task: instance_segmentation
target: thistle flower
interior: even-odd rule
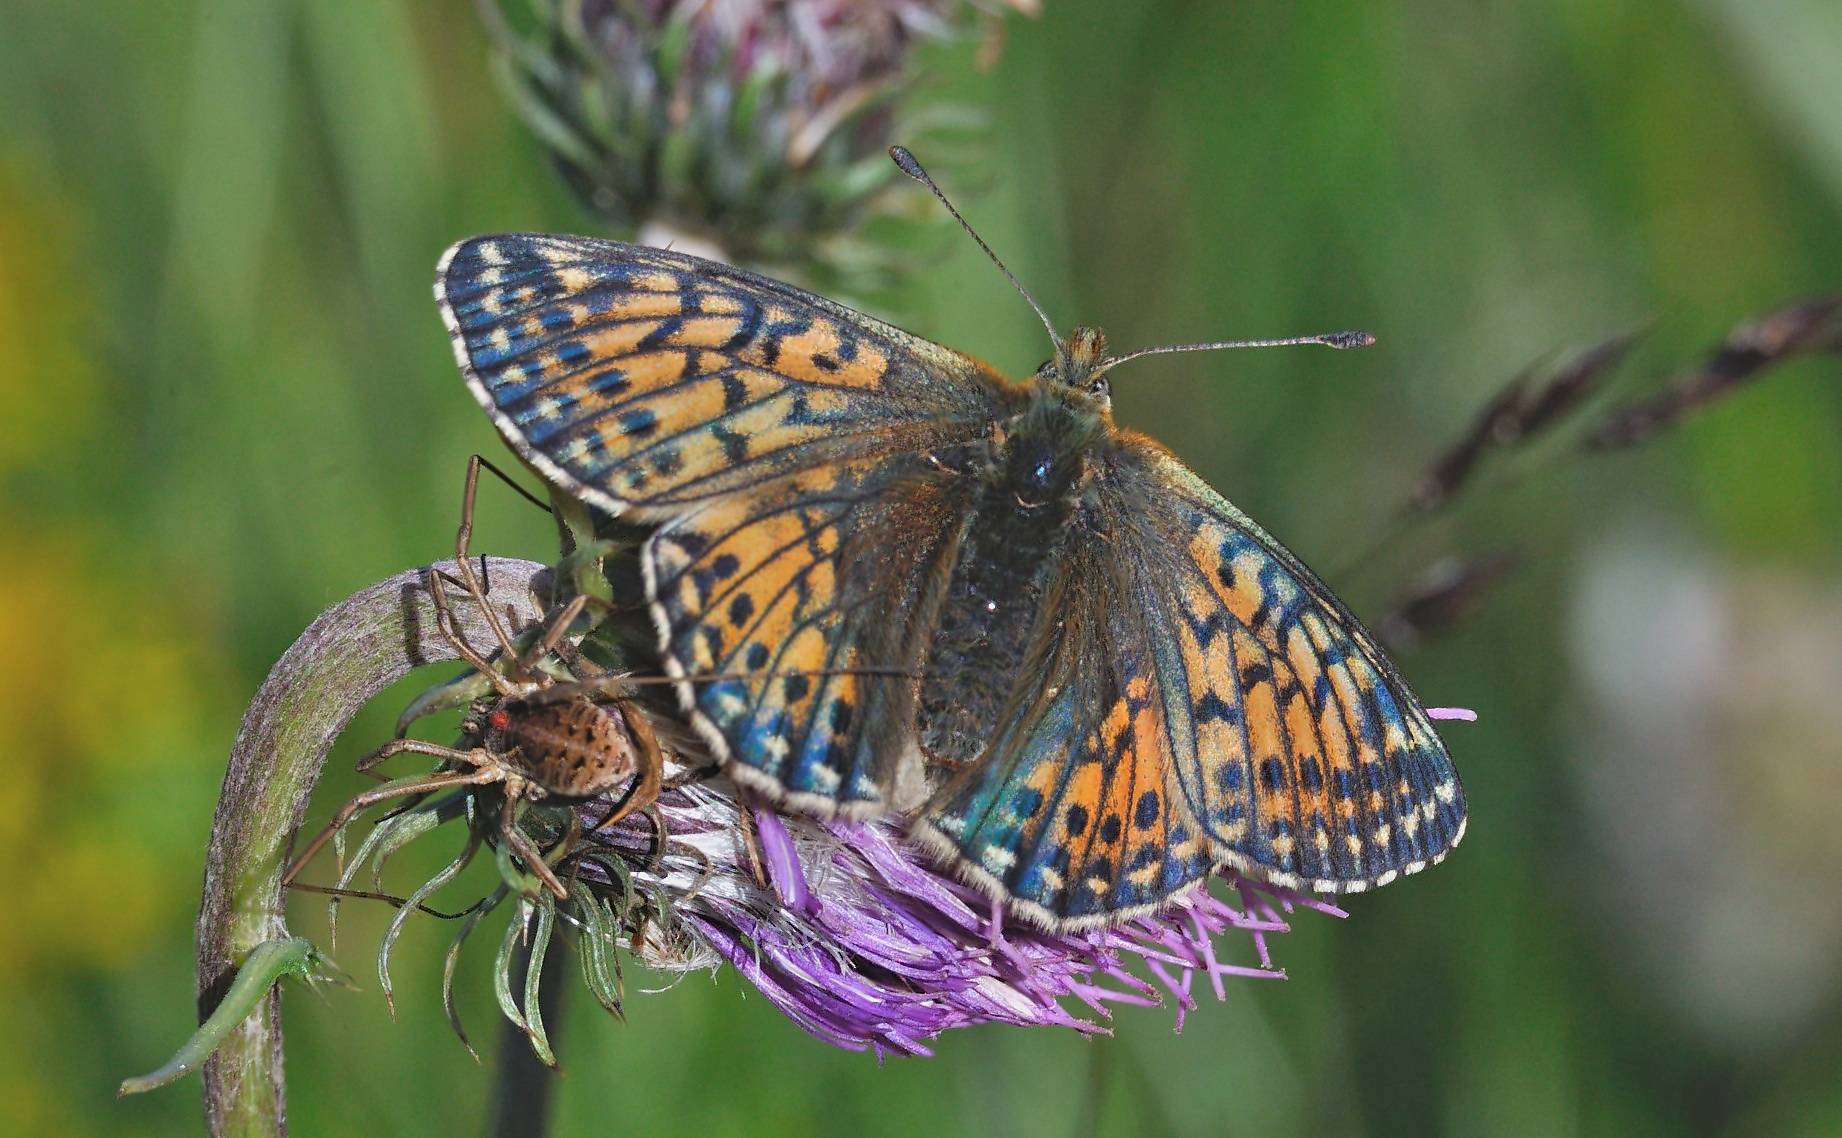
[[[949,38],[978,14],[995,19],[993,0],[536,0],[534,27],[515,31],[495,0],[482,0],[481,11],[498,45],[496,63],[502,84],[582,201],[628,236],[659,244],[667,232],[682,246],[702,240],[740,260],[843,270],[874,255],[855,235],[866,217],[893,211],[897,176],[884,155],[889,144],[950,123],[951,115],[903,117],[896,102],[912,86],[911,52],[921,43]],[[1014,8],[1035,10],[1026,0],[1006,0]]]
[[[1004,923],[1001,908],[943,872],[891,822],[825,822],[788,818],[747,803],[722,779],[683,784],[662,794],[655,819],[634,816],[590,835],[577,850],[576,879],[589,903],[627,914],[618,942],[651,968],[682,972],[729,963],[794,1022],[819,1039],[847,1048],[925,1055],[927,1041],[952,1028],[988,1023],[1068,1027],[1086,1034],[1105,1029],[1072,1007],[1107,1016],[1109,1004],[1159,1005],[1161,989],[1176,1001],[1179,1030],[1198,976],[1222,999],[1226,977],[1279,978],[1265,938],[1288,930],[1285,916],[1301,906],[1342,917],[1335,905],[1222,872],[1219,881],[1238,906],[1199,888],[1153,915],[1108,930],[1060,934]],[[1228,964],[1216,956],[1216,936],[1246,934],[1257,965]],[[605,804],[591,803],[577,809],[584,827],[605,814]]]

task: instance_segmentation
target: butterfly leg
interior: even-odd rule
[[[516,664],[520,662],[517,650],[507,629],[486,597],[478,575],[472,565],[468,555],[476,503],[479,477],[483,459],[477,454],[469,459],[464,489],[462,515],[456,538],[456,565],[464,585],[507,657]],[[517,678],[529,679],[528,673]]]

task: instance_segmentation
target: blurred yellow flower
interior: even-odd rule
[[[84,291],[74,288],[62,245],[70,226],[49,204],[31,195],[16,172],[0,163],[0,347],[0,440],[0,481],[50,454],[79,434],[93,416],[96,391],[94,370],[81,344],[81,330],[89,314]]]
[[[195,835],[206,822],[219,751],[205,729],[208,658],[159,599],[172,594],[157,581],[127,571],[118,546],[89,519],[43,520],[9,497],[0,506],[0,689],[8,693],[6,789],[0,796],[0,855],[7,867],[6,919],[0,922],[0,988],[14,988],[41,971],[126,968],[160,927],[174,928],[174,909],[189,909],[200,853]],[[14,169],[0,164],[0,407],[0,488],[31,466],[55,473],[62,465],[94,459],[99,387],[88,336],[93,313],[71,244],[72,225],[29,191]],[[195,817],[197,825],[174,826],[175,809]]]
[[[0,689],[14,694],[6,794],[0,796],[0,850],[15,890],[0,928],[0,983],[43,968],[120,968],[130,963],[163,915],[191,905],[199,853],[196,840],[176,840],[167,807],[183,808],[205,826],[212,778],[220,758],[205,736],[199,653],[170,618],[162,619],[151,597],[107,573],[95,542],[39,535],[0,560]]]

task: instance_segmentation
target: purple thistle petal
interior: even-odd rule
[[[752,806],[752,815],[759,838],[766,873],[783,904],[807,917],[817,916],[820,907],[810,890],[792,840],[778,814],[761,806]]]
[[[1341,918],[1335,905],[1220,870],[1217,875],[1238,905],[1198,887],[1153,913],[1109,929],[1055,934],[1012,920],[988,897],[940,870],[890,822],[823,822],[783,816],[739,800],[725,783],[709,780],[667,790],[656,806],[673,841],[655,865],[651,824],[636,816],[591,836],[599,846],[621,853],[637,886],[667,894],[678,938],[638,938],[631,950],[651,966],[681,971],[727,960],[782,1013],[816,1037],[843,1048],[927,1056],[927,1042],[950,1029],[983,1023],[1058,1026],[1093,1035],[1107,1028],[1077,1011],[1109,1018],[1112,1005],[1157,1006],[1167,997],[1177,1005],[1176,1028],[1198,1003],[1191,990],[1200,972],[1218,999],[1226,998],[1225,977],[1284,978],[1272,965],[1267,937],[1289,931],[1283,914],[1302,906]],[[1249,936],[1258,965],[1232,964],[1219,958],[1214,938],[1238,932]],[[750,810],[769,887],[764,889],[747,867],[754,861],[743,837],[743,810]],[[582,879],[610,887],[589,863]],[[656,943],[679,945],[662,953]]]
[[[1442,707],[1426,708],[1428,718],[1436,720],[1457,720],[1471,722],[1475,722],[1478,717],[1476,712],[1470,709],[1454,707],[1450,708]]]

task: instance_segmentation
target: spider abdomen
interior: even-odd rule
[[[585,702],[565,702],[514,709],[501,733],[508,764],[547,793],[567,798],[588,798],[612,789],[633,776],[638,766],[635,742],[626,720],[617,710]]]

